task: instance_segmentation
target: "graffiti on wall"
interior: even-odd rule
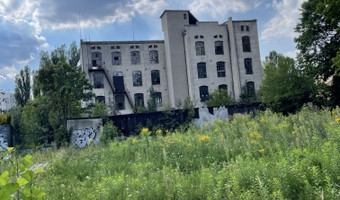
[[[90,143],[98,143],[99,141],[99,139],[97,135],[95,130],[92,128],[86,128],[82,129],[78,129],[73,131],[73,140],[74,144],[81,148],[85,147],[86,145],[90,145]]]
[[[212,127],[212,124],[214,124],[216,119],[224,119],[228,118],[228,109],[223,106],[224,107],[214,108],[213,109],[213,113],[215,114],[210,114],[208,108],[199,108],[199,118],[194,120],[194,122],[193,122],[196,128],[200,128],[205,126],[207,123],[209,127]]]
[[[0,151],[6,151],[8,148],[7,133],[8,132],[2,132],[4,131],[0,130]]]

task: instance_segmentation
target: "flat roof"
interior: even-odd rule
[[[164,10],[160,17],[161,19],[162,17],[165,13],[166,12],[189,12],[190,14],[190,11],[188,10]]]
[[[164,43],[164,40],[144,40],[128,41],[82,41],[81,39],[81,44],[90,45],[103,45],[120,44],[141,44],[158,43]]]

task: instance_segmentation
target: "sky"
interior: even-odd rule
[[[0,91],[7,91],[14,92],[15,84],[15,75],[27,65],[33,70],[39,69],[39,55],[41,51],[50,51],[64,44],[69,45],[75,40],[79,46],[80,39],[87,41],[120,41],[143,40],[163,40],[164,38],[161,28],[160,16],[165,9],[174,10],[189,10],[200,21],[217,21],[223,24],[230,16],[235,20],[242,20],[257,19],[261,60],[264,60],[270,51],[274,50],[287,56],[295,57],[297,51],[295,47],[294,38],[299,35],[294,32],[294,28],[299,21],[301,4],[305,0],[0,0]]]

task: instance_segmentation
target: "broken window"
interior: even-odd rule
[[[223,55],[224,54],[223,45],[223,41],[215,41],[215,54],[218,55]]]
[[[200,41],[196,41],[198,42],[195,42],[196,54],[197,55],[205,55],[204,42]]]
[[[102,63],[102,56],[100,52],[94,52],[91,54],[92,60],[92,66],[95,67],[100,67]]]
[[[225,63],[226,62],[218,62],[216,63],[217,69],[217,77],[224,77],[226,76]]]
[[[121,65],[121,53],[119,52],[112,52],[112,65]]]
[[[222,84],[218,86],[218,89],[220,93],[221,91],[222,90],[226,90],[227,92],[228,88],[227,90],[227,85],[226,84]]]
[[[121,72],[113,72],[113,83],[115,91],[125,91],[124,80],[123,73]]]
[[[93,74],[93,82],[94,88],[104,88],[104,78],[102,73],[98,72],[94,73]]]
[[[157,108],[158,107],[162,106],[162,93],[160,92],[155,92],[154,94],[155,96]]]
[[[95,100],[97,103],[101,103],[101,102],[105,103],[105,96],[97,96],[96,98],[95,96]]]
[[[253,81],[250,81],[246,83],[247,93],[253,95],[255,94],[255,86]]]
[[[136,93],[134,96],[135,102],[135,106],[145,107],[144,106],[144,97],[143,93]]]
[[[131,64],[140,64],[140,52],[138,51],[132,51],[131,54]]]
[[[125,108],[125,98],[123,94],[117,94],[115,95],[115,99],[116,109],[119,110],[124,110]]]
[[[160,74],[159,70],[152,70],[151,73],[151,77],[152,85],[156,85],[160,84]]]
[[[141,71],[133,71],[132,76],[133,74],[133,86],[142,86],[142,75]]]
[[[158,51],[157,50],[153,50],[149,52],[149,56],[150,64],[154,64],[158,63]]]
[[[243,36],[242,39],[243,52],[251,52],[250,41],[250,40],[249,36]]]
[[[208,86],[200,86],[199,88],[200,96],[200,101],[202,102],[206,102],[204,101],[208,100],[209,97]]]
[[[206,67],[206,63],[202,62],[197,64],[198,78],[207,78]]]
[[[245,58],[244,60],[244,64],[246,72],[246,74],[253,74],[252,63],[252,59],[250,58]]]

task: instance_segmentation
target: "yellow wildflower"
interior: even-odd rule
[[[92,142],[92,138],[89,138],[89,142],[91,143]]]
[[[258,139],[262,138],[262,137],[259,133],[257,136]]]
[[[335,108],[334,110],[333,108],[331,112],[332,116],[335,116],[336,112]]]
[[[141,135],[143,136],[147,134],[149,131],[149,129],[147,128],[143,128],[141,131]]]
[[[6,149],[10,152],[14,150],[14,147],[8,147],[8,149]]]
[[[210,140],[210,137],[208,136],[201,136],[199,139],[200,143],[202,141]]]
[[[191,147],[193,145],[190,143],[186,145],[189,147]]]
[[[336,122],[340,122],[340,118],[336,118],[335,120]]]
[[[164,131],[167,133],[169,133],[169,130]]]
[[[137,143],[139,141],[137,139],[133,139],[132,142],[133,143]]]
[[[208,126],[212,123],[210,122],[211,121],[207,122],[204,126]]]
[[[214,129],[214,132],[218,132],[218,129]]]
[[[264,123],[265,121],[264,117],[263,119],[262,117],[260,120],[260,123]]]
[[[159,134],[162,134],[162,130],[160,129],[159,128],[156,132],[157,136]]]
[[[258,150],[259,153],[262,153],[266,150],[263,149]]]
[[[255,135],[256,132],[251,132],[250,135],[250,137],[255,137],[256,133]]]
[[[292,131],[293,136],[295,133],[296,135],[296,131]]]
[[[256,144],[257,143],[256,140],[251,139],[251,144]]]

